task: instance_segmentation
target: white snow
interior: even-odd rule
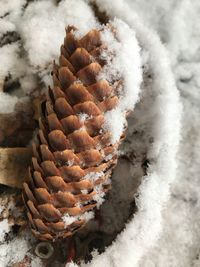
[[[43,264],[40,258],[36,257],[38,258],[34,257],[31,261],[31,267],[42,267],[43,265]]]
[[[101,177],[105,175],[104,174],[103,172],[91,172],[89,173],[82,178],[93,182],[94,182]]]
[[[124,112],[118,107],[114,109],[106,112],[105,114],[105,118],[104,129],[107,131],[112,133],[111,142],[113,144],[114,144],[119,141],[122,134],[125,129],[126,125],[127,125],[125,112]]]
[[[6,13],[13,12],[13,15],[17,13],[20,13],[20,11],[23,5],[25,5],[26,1],[24,0],[16,0],[12,2],[8,1],[1,1],[1,3],[0,16],[4,16]]]
[[[13,112],[14,110],[15,105],[18,101],[18,98],[15,96],[11,96],[8,94],[1,92],[0,93],[0,113],[4,113],[4,114]]]
[[[95,200],[97,204],[96,205],[97,209],[99,209],[102,204],[105,200],[104,195],[105,197],[105,193],[103,192],[103,188],[102,184],[97,186],[96,187],[95,185],[94,190],[97,194],[93,196],[93,200]]]
[[[81,220],[85,220],[86,222],[90,220],[94,217],[94,212],[92,211],[88,211],[90,212],[86,212],[80,215],[75,216],[71,216],[67,213],[62,216],[62,219],[65,224],[66,229],[70,224],[71,224],[76,221]]]
[[[84,213],[81,217],[81,219],[86,219],[84,220],[88,221],[94,218],[94,213],[92,212],[88,212]]]
[[[81,190],[81,193],[84,194],[88,194],[88,190],[84,189],[86,190]]]
[[[112,159],[114,155],[112,154],[108,154],[110,155],[104,156],[104,160],[107,161],[111,160]]]
[[[65,228],[66,227],[71,224],[75,221],[76,221],[76,217],[74,216],[70,216],[68,213],[62,216],[62,220],[63,220],[65,224]]]
[[[78,115],[78,119],[79,118],[81,122],[83,122],[92,117],[85,113],[79,113]]]
[[[74,160],[70,160],[64,163],[68,166],[72,166],[74,164]]]
[[[22,261],[27,254],[31,247],[31,245],[28,241],[26,237],[18,236],[18,237],[7,243],[7,242],[0,244],[0,266],[12,266],[12,264]]]
[[[126,123],[125,115],[126,116],[126,111],[133,110],[136,103],[139,99],[139,94],[140,86],[142,79],[141,63],[140,50],[137,39],[136,39],[134,30],[132,29],[125,23],[121,20],[116,18],[110,23],[115,30],[115,36],[109,26],[105,26],[101,34],[101,38],[107,49],[102,53],[101,57],[106,60],[106,64],[103,68],[99,75],[98,79],[105,79],[113,84],[121,80],[122,85],[119,91],[119,104],[116,109],[109,111],[105,113],[105,123],[104,128],[112,133],[112,139],[111,141],[113,144],[119,141],[122,134],[124,130]]]
[[[4,46],[0,48],[1,56],[0,75],[0,83],[2,83],[5,77],[6,76],[10,73],[13,77],[14,78],[19,77],[24,71],[23,59],[19,59],[21,58],[17,55],[20,51],[19,46],[19,42],[15,42],[15,43],[4,45]]]

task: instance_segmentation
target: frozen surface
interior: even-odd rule
[[[196,0],[170,0],[166,1],[158,0],[127,0],[131,8],[125,6],[125,1],[119,0],[114,1],[98,0],[98,4],[111,18],[116,16],[126,22],[133,30],[141,48],[140,55],[144,68],[143,85],[139,96],[141,100],[135,108],[135,116],[129,127],[131,132],[140,131],[141,137],[135,136],[130,146],[130,150],[134,147],[141,155],[146,152],[150,163],[148,173],[140,187],[137,203],[139,209],[132,221],[128,223],[126,229],[118,236],[116,241],[100,256],[96,255],[88,266],[109,266],[171,267],[197,267],[200,263],[200,202],[199,191],[200,183],[199,179],[200,169],[199,165],[200,137],[200,109],[199,105],[200,97],[199,89],[200,85],[200,16],[200,2]],[[83,1],[63,0],[57,6],[55,1],[31,1],[25,10],[26,1],[20,0],[13,1],[1,1],[0,6],[0,38],[9,32],[17,32],[16,38],[8,44],[1,44],[0,51],[1,64],[0,69],[0,87],[6,76],[11,75],[13,80],[20,79],[21,89],[24,95],[28,95],[40,79],[46,84],[50,84],[49,75],[52,60],[58,57],[59,47],[63,40],[65,24],[74,24],[81,29],[82,34],[92,27],[96,26],[96,22],[90,9]],[[0,266],[4,267],[14,262],[21,261],[30,249],[29,237],[18,237],[7,243],[0,242]],[[6,113],[13,111],[15,103],[19,100],[17,96],[1,93],[0,100],[0,111]],[[179,135],[180,105],[176,88],[178,86],[183,106],[183,112],[181,134],[181,145],[177,157],[176,152],[178,147]],[[8,225],[3,221],[0,235],[1,242],[4,238],[4,233],[9,231]],[[158,33],[168,51],[168,55],[156,35],[152,30]],[[39,260],[35,257],[32,261],[32,266],[39,266]],[[114,205],[112,214],[115,218],[118,211]],[[167,202],[171,185],[171,200]],[[19,254],[14,253],[17,247],[21,250]],[[175,171],[178,164],[177,176],[175,180]],[[123,130],[122,124],[117,131]],[[173,75],[170,68],[170,62],[173,70]],[[174,75],[176,82],[175,86],[173,79]],[[137,81],[130,80],[135,85]],[[77,266],[72,263],[67,266]]]

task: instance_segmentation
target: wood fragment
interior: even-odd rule
[[[22,188],[23,182],[27,180],[28,178],[28,166],[30,165],[31,161],[32,152],[31,148],[0,148],[0,184],[6,185],[12,187]]]

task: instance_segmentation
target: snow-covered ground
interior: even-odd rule
[[[149,142],[147,151],[152,161],[152,167],[149,171],[149,176],[140,189],[141,196],[138,201],[139,212],[113,245],[109,247],[105,253],[96,257],[92,263],[87,266],[160,267],[200,267],[200,195],[199,191],[200,183],[200,169],[199,165],[200,147],[200,95],[199,91],[200,79],[200,0],[126,0],[131,8],[123,8],[123,0],[97,0],[98,5],[107,11],[110,16],[117,16],[129,24],[135,31],[142,49],[142,60],[152,74],[153,80],[145,85],[141,97],[143,104],[136,109],[135,121],[139,120],[138,129],[146,131],[144,138],[145,142],[153,137],[155,142],[152,148]],[[6,113],[11,112],[19,98],[28,96],[32,89],[37,87],[38,79],[42,80],[47,86],[50,82],[49,75],[52,60],[58,57],[59,47],[63,39],[65,25],[75,23],[85,32],[90,28],[95,26],[96,22],[90,9],[83,1],[64,0],[57,6],[55,1],[49,1],[43,0],[29,5],[24,12],[26,5],[26,0],[7,1],[3,0],[0,4],[0,35],[1,39],[8,32],[17,32],[16,40],[8,45],[4,45],[4,37],[0,49],[0,82],[10,72],[12,79],[19,79],[21,86],[20,90],[15,91],[13,96],[7,95],[0,92],[0,111]],[[24,239],[20,237],[9,244],[0,244],[0,267],[22,259],[29,248],[28,238]],[[178,154],[174,160],[179,137],[179,126],[180,110],[178,96],[173,80],[173,74],[180,94],[183,109],[181,135],[181,142]],[[23,248],[21,254],[12,258],[11,250],[20,244]],[[140,19],[148,28],[141,26],[136,17],[132,20],[130,14],[139,14]],[[168,51],[168,56],[155,35],[152,30],[158,34]],[[171,199],[165,204],[168,197],[168,186],[171,182]],[[137,140],[132,142],[139,151],[142,146],[137,144]],[[178,169],[176,178],[174,181],[174,171],[177,163]],[[161,213],[164,207],[164,220],[162,224]],[[171,64],[172,74],[168,65],[169,60]],[[35,262],[33,266],[40,266],[34,258]],[[6,224],[3,231],[8,231]],[[161,224],[163,229],[160,236]],[[9,105],[9,109],[5,108]]]
[[[152,29],[157,31],[169,52],[178,89],[179,89],[183,106],[182,129],[181,131],[182,137],[180,148],[178,155],[179,164],[177,177],[171,188],[172,195],[164,214],[164,229],[160,238],[155,247],[150,250],[140,263],[140,267],[179,267],[200,266],[200,173],[200,166],[199,162],[200,154],[200,1],[196,0],[170,0],[166,1],[158,0],[151,0],[147,1],[143,0],[128,0],[129,3],[136,12],[142,17],[144,22]]]

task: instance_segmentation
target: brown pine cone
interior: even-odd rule
[[[111,145],[111,133],[105,130],[103,126],[105,120],[104,113],[109,110],[115,108],[118,103],[118,97],[115,92],[114,85],[103,79],[98,80],[98,75],[105,63],[100,56],[102,51],[105,47],[100,38],[100,31],[95,29],[92,30],[80,39],[77,39],[74,34],[75,27],[68,27],[66,33],[64,43],[61,47],[61,55],[59,61],[59,65],[54,65],[53,74],[54,89],[49,89],[48,99],[42,106],[42,111],[41,118],[39,122],[40,127],[38,135],[38,143],[33,146],[34,155],[30,169],[30,182],[24,184],[24,200],[27,207],[27,215],[34,235],[41,240],[54,240],[70,236],[87,222],[90,215],[89,211],[99,206],[105,193],[110,187],[109,182],[109,178],[117,161],[116,151],[119,144]]]

